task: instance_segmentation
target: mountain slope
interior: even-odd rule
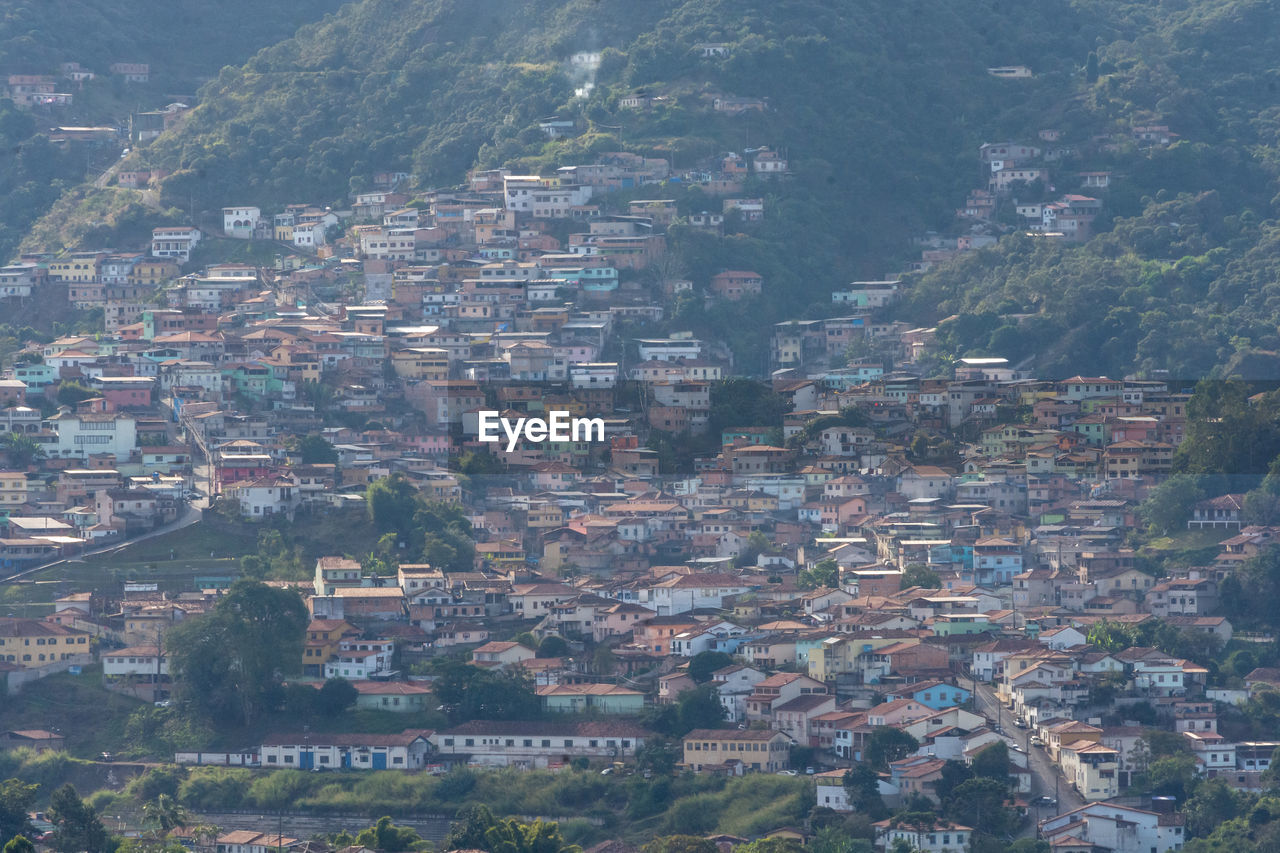
[[[1270,264],[1270,227],[1280,113],[1274,106],[1277,8],[1262,0],[1139,3],[1126,0],[1074,0],[1052,5],[983,0],[961,6],[941,0],[866,0],[856,4],[793,0],[361,0],[217,76],[184,127],[160,138],[141,156],[174,172],[164,183],[163,200],[181,209],[213,210],[231,203],[256,203],[270,210],[298,200],[342,205],[379,170],[409,170],[423,187],[456,184],[473,165],[545,170],[618,148],[670,157],[678,170],[699,167],[718,153],[763,145],[784,149],[793,173],[786,179],[750,182],[745,194],[765,197],[767,218],[723,239],[673,227],[672,252],[699,285],[719,267],[751,267],[766,276],[760,301],[706,312],[696,300],[675,307],[674,323],[731,341],[743,370],[763,370],[767,323],[830,311],[828,292],[851,279],[892,273],[910,258],[908,239],[930,228],[959,234],[953,211],[984,177],[975,153],[981,141],[1034,138],[1040,128],[1060,128],[1066,142],[1097,160],[1066,160],[1061,169],[1110,168],[1119,176],[1103,220],[1134,222],[1094,246],[1030,249],[1017,237],[923,276],[904,316],[929,323],[958,312],[973,319],[943,332],[944,355],[1005,345],[1047,370],[1071,370],[1078,361],[1117,373],[1135,368],[1207,371],[1255,343],[1224,343],[1230,320],[1196,323],[1186,344],[1145,355],[1135,338],[1150,311],[1220,317],[1258,309],[1262,325],[1280,322],[1280,304],[1244,307],[1254,292],[1232,284],[1211,308],[1194,287],[1152,288],[1154,301],[1133,302],[1149,268],[1221,249],[1200,271],[1212,283],[1229,259],[1256,273]],[[1210,226],[1186,245],[1165,235],[1184,208],[1160,208],[1181,195],[1186,210],[1252,211],[1233,227]],[[1170,124],[1186,141],[1165,151],[1094,145],[1144,123]],[[712,94],[767,98],[769,110],[730,117],[710,110]],[[603,50],[594,90],[579,98],[570,55]],[[666,108],[644,113],[619,109],[618,96],[638,89],[670,96]],[[585,133],[549,143],[536,127],[539,117],[573,116]],[[1005,81],[986,74],[988,65],[1032,65],[1034,79]],[[652,191],[674,196],[685,213],[716,202],[668,185]],[[1098,298],[1126,307],[1097,340]],[[697,42],[725,42],[728,56],[708,61],[692,49]],[[1112,285],[1091,289],[1083,285],[1101,265]],[[1084,79],[1089,52],[1097,54],[1098,80]]]
[[[7,259],[26,231],[66,191],[116,160],[118,148],[102,151],[83,145],[72,145],[62,152],[50,145],[41,132],[53,124],[127,126],[129,111],[160,107],[183,93],[192,93],[223,66],[241,64],[261,48],[289,37],[302,25],[338,8],[343,0],[310,0],[306,3],[262,3],[257,0],[222,0],[216,3],[175,0],[8,0],[0,11],[0,73],[59,75],[62,62],[75,62],[101,76],[82,85],[63,79],[59,83],[76,98],[69,108],[21,110],[0,99],[0,151],[12,156],[0,156],[0,258]],[[128,84],[106,72],[112,62],[138,62],[151,64],[151,80],[145,84]]]

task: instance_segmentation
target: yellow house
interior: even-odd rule
[[[449,372],[448,352],[444,349],[426,348],[411,348],[394,352],[391,357],[392,365],[398,378],[410,380],[447,380]]]
[[[874,637],[870,638],[837,636],[828,638],[810,651],[808,657],[808,675],[816,680],[825,681],[832,679],[837,675],[855,671],[858,667],[858,658],[864,654],[869,655],[882,648],[902,642],[901,638]]]
[[[694,729],[683,738],[683,766],[695,772],[723,767],[731,762],[740,762],[743,771],[753,771],[775,773],[788,768],[790,747],[794,741],[781,731],[756,729],[744,730]]]
[[[340,640],[359,633],[358,629],[343,620],[312,620],[307,626],[304,644],[303,659],[303,673],[315,675],[322,673],[323,665],[338,654]]]
[[[6,508],[20,505],[26,502],[27,496],[27,486],[26,475],[21,472],[6,472],[0,472],[0,508]]]
[[[130,284],[147,285],[159,285],[177,277],[180,271],[180,266],[174,261],[167,259],[145,259],[137,262],[129,274],[129,280]]]
[[[97,279],[99,253],[75,253],[67,257],[50,261],[48,269],[49,278],[66,282],[91,282]]]
[[[90,662],[89,635],[84,632],[42,620],[15,618],[0,618],[0,661],[17,664],[26,668],[33,668],[60,661]]]

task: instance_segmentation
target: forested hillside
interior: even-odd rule
[[[0,9],[0,72],[7,74],[52,74],[62,62],[79,62],[83,67],[104,75],[112,62],[150,63],[153,79],[173,86],[172,92],[190,92],[225,65],[239,65],[262,48],[292,36],[300,27],[338,9],[345,0],[310,0],[304,3],[250,0],[222,0],[214,3],[174,0],[7,0]]]
[[[1098,14],[1129,22],[1123,39],[1098,48],[1103,74],[1081,86],[1080,101],[1098,123],[1122,124],[1126,116],[1155,116],[1183,136],[1177,144],[1123,158],[1121,180],[1109,200],[1116,227],[1080,248],[1046,245],[1024,237],[1008,237],[1000,245],[924,275],[913,288],[910,317],[929,323],[957,313],[963,316],[941,328],[944,356],[997,353],[1016,359],[1029,359],[1044,376],[1163,371],[1185,379],[1217,374],[1272,379],[1280,368],[1280,289],[1280,242],[1276,223],[1280,169],[1280,63],[1280,8],[1267,2],[1141,5],[1088,3]]]
[[[52,124],[127,126],[130,110],[151,109],[192,93],[225,65],[239,65],[261,48],[291,36],[298,27],[340,7],[342,0],[312,0],[306,3],[262,2],[245,0],[205,3],[168,0],[11,0],[0,5],[0,73],[59,76],[61,62],[76,62],[100,76],[82,85],[63,78],[60,86],[76,98],[69,108],[22,110],[0,100],[0,256],[6,261],[32,223],[47,211],[63,192],[101,171],[119,155],[118,149],[99,151],[84,145],[73,145],[63,152],[51,146],[42,132]],[[147,84],[129,84],[106,72],[113,62],[149,63],[152,78]]]
[[[998,351],[1050,373],[1165,369],[1191,376],[1231,363],[1266,363],[1255,351],[1279,348],[1280,305],[1263,292],[1273,260],[1270,220],[1276,193],[1280,10],[1263,0],[1139,3],[1122,0],[1079,0],[1058,4],[875,0],[855,5],[796,0],[360,0],[216,77],[184,127],[160,138],[136,159],[171,170],[161,201],[181,209],[212,210],[231,203],[255,203],[268,211],[298,201],[342,205],[382,169],[412,172],[421,188],[455,185],[472,165],[548,170],[618,148],[670,158],[677,171],[699,167],[715,154],[769,145],[786,153],[792,173],[781,180],[748,182],[746,193],[765,198],[768,215],[720,239],[673,226],[669,238],[678,265],[694,278],[724,266],[757,269],[768,283],[760,302],[708,314],[693,302],[676,307],[675,322],[733,343],[745,370],[763,368],[760,332],[767,323],[830,312],[828,292],[851,279],[893,274],[912,257],[909,240],[927,230],[960,233],[953,213],[983,176],[976,149],[984,140],[1035,140],[1039,129],[1057,128],[1070,152],[1060,169],[1107,168],[1115,175],[1097,230],[1116,229],[1084,246],[1034,246],[1018,235],[919,277],[901,317],[921,324],[964,315],[943,327],[937,370],[959,353]],[[1180,140],[1167,148],[1114,144],[1137,125],[1169,125]],[[767,99],[768,110],[729,115],[710,109],[715,94]],[[537,121],[551,115],[577,120],[579,136],[548,142]],[[719,202],[670,184],[653,190],[693,212]],[[636,91],[666,96],[659,109],[620,109],[619,98]],[[991,77],[989,65],[1029,64],[1033,79]],[[569,61],[580,51],[603,51],[599,68],[589,76]],[[727,55],[707,60],[693,47],[702,41],[727,43]]]

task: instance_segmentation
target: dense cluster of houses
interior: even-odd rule
[[[269,215],[249,204],[222,209],[222,237],[275,241],[284,251],[270,268],[222,262],[191,270],[205,234],[193,227],[157,228],[148,253],[107,250],[24,256],[0,270],[0,298],[57,298],[105,313],[103,332],[25,345],[0,383],[0,424],[10,468],[0,473],[0,567],[16,570],[181,521],[204,496],[241,520],[292,519],[299,512],[361,511],[368,484],[398,475],[429,499],[462,504],[475,538],[475,563],[452,571],[407,561],[381,577],[345,555],[322,556],[303,592],[311,618],[301,664],[309,680],[348,679],[362,708],[407,714],[436,708],[427,679],[409,677],[404,661],[461,649],[476,666],[526,671],[544,710],[541,720],[468,722],[439,732],[409,728],[399,735],[279,733],[240,753],[180,753],[178,761],[305,768],[429,769],[457,764],[555,768],[578,761],[628,762],[652,735],[636,722],[646,705],[674,702],[695,685],[688,661],[708,650],[729,656],[708,682],[732,727],[693,730],[680,743],[682,767],[704,773],[788,772],[797,747],[812,758],[820,805],[849,809],[840,776],[885,726],[909,733],[920,746],[881,777],[887,798],[931,797],[947,760],[968,761],[997,740],[1009,745],[1021,804],[1046,791],[1029,753],[1040,749],[1081,807],[1043,825],[1045,834],[1086,851],[1122,820],[1160,853],[1181,844],[1177,815],[1089,804],[1116,798],[1134,771],[1141,727],[1105,724],[1115,708],[1150,702],[1163,725],[1187,738],[1201,771],[1254,790],[1276,744],[1229,743],[1218,733],[1206,668],[1147,647],[1110,652],[1089,643],[1091,626],[1154,620],[1229,640],[1234,629],[1219,607],[1219,586],[1245,558],[1273,545],[1279,529],[1243,526],[1240,495],[1220,495],[1197,506],[1188,526],[1223,531],[1218,558],[1158,580],[1140,570],[1126,542],[1140,499],[1169,473],[1186,425],[1189,394],[1164,382],[1077,376],[1060,382],[1029,379],[1000,358],[961,358],[949,378],[925,379],[869,358],[826,367],[859,342],[880,342],[908,364],[928,346],[933,332],[884,319],[904,282],[859,280],[831,293],[839,316],[777,324],[771,346],[773,376],[760,387],[786,404],[781,423],[721,423],[712,418],[716,383],[733,373],[732,351],[665,326],[663,301],[694,286],[662,274],[666,227],[680,217],[717,230],[727,214],[761,218],[763,201],[740,197],[745,175],[786,173],[786,158],[767,148],[721,157],[695,180],[725,208],[683,216],[671,199],[638,199],[612,214],[605,195],[669,180],[668,162],[619,152],[545,176],[477,170],[462,189],[411,196],[399,190],[412,176],[385,172],[344,211],[295,204]],[[188,591],[136,584],[108,606],[85,591],[62,597],[45,619],[0,619],[0,670],[11,682],[98,659],[107,686],[162,702],[170,682],[164,632],[213,605],[226,578],[196,578]],[[479,413],[490,408],[518,418],[563,409],[600,418],[604,440],[513,440],[487,473],[463,479],[451,461],[494,451],[479,439]],[[1013,185],[1046,152],[1012,143],[982,148],[996,194]],[[711,304],[758,295],[769,284],[755,270],[728,269],[699,284]],[[1094,198],[1069,196],[1020,214],[1059,229],[1097,213]],[[649,444],[654,435],[697,436],[705,450],[678,473]],[[938,824],[919,849],[964,849],[970,828]],[[524,631],[566,639],[569,652],[550,658],[511,638]],[[326,461],[305,458],[297,437],[324,437]],[[884,844],[918,829],[884,824]],[[953,452],[916,440],[945,435]],[[1260,670],[1250,691],[1274,682]]]

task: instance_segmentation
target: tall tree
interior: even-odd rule
[[[322,436],[313,432],[298,440],[298,449],[301,455],[302,464],[336,464],[340,458],[333,445]]]
[[[53,793],[48,812],[49,820],[55,825],[51,846],[59,853],[109,853],[115,848],[111,838],[95,811],[82,800],[73,786],[68,783]]]
[[[879,790],[879,777],[873,768],[866,762],[857,763],[845,773],[842,780],[849,802],[855,811],[866,814],[871,818],[877,820],[883,818],[887,810]]]
[[[28,814],[36,800],[38,785],[26,783],[16,778],[12,778],[0,782],[0,841],[5,841],[19,835],[33,836],[34,832],[28,818]]]
[[[536,719],[540,714],[540,703],[530,678],[522,672],[508,672],[484,669],[468,664],[454,662],[443,665],[432,687],[434,694],[443,704],[450,719],[455,721]]]
[[[707,650],[694,655],[690,660],[687,672],[697,685],[711,681],[713,673],[717,670],[733,664],[733,657],[723,652]]]
[[[210,719],[250,724],[257,720],[285,677],[300,672],[308,612],[296,590],[278,589],[256,581],[241,580],[235,583],[210,614],[189,619],[174,627],[166,637],[166,645],[179,688],[179,698],[191,708],[202,710]]]
[[[877,726],[868,737],[864,758],[874,768],[881,770],[887,769],[888,764],[906,757],[915,751],[920,743],[910,734],[890,726]]]
[[[991,779],[1007,785],[1009,781],[1009,772],[1010,764],[1007,744],[1002,740],[997,740],[982,749],[974,756],[971,767],[974,776]]]

